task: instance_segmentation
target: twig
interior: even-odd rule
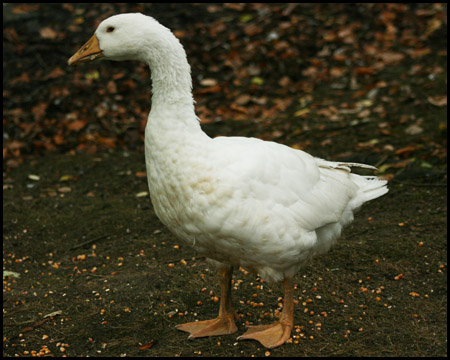
[[[72,250],[73,250],[84,246],[97,241],[105,238],[110,236],[112,234],[106,234],[93,239],[91,239],[82,243],[76,245],[69,249]]]

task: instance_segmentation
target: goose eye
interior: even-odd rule
[[[109,33],[113,32],[114,31],[114,27],[110,26],[111,27],[108,27],[106,31]]]

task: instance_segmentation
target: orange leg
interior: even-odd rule
[[[293,288],[291,283],[291,279],[285,279],[283,283],[284,293],[284,304],[281,317],[279,321],[270,325],[258,325],[249,327],[246,333],[239,337],[238,340],[252,339],[260,342],[264,346],[268,348],[275,348],[285,343],[290,337],[293,326]]]
[[[219,313],[217,318],[210,320],[193,322],[182,324],[176,326],[177,330],[185,331],[190,333],[189,339],[201,337],[222,335],[229,334],[236,332],[237,328],[235,324],[235,321],[238,317],[233,308],[231,300],[231,292],[232,266],[228,268],[219,270],[218,275],[219,273],[221,288],[221,293]]]

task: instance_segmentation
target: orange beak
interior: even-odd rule
[[[101,49],[100,50],[98,39],[95,34],[89,39],[89,41],[84,44],[68,61],[68,65],[71,65],[75,63],[85,62],[94,60],[100,58],[104,56]]]

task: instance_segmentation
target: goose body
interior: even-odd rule
[[[178,238],[182,239],[216,264],[221,278],[222,294],[220,311],[217,319],[180,325],[178,329],[192,333],[190,338],[217,335],[237,331],[234,321],[236,314],[232,308],[229,291],[232,267],[239,266],[259,274],[267,281],[283,282],[287,301],[291,298],[290,280],[312,256],[328,251],[340,235],[342,228],[353,220],[353,213],[364,203],[387,193],[386,181],[373,176],[362,176],[351,173],[351,166],[375,168],[362,164],[332,162],[314,157],[305,152],[272,142],[242,137],[225,137],[211,138],[204,133],[195,114],[190,69],[183,47],[171,31],[152,18],[141,14],[122,14],[108,18],[100,24],[91,40],[69,60],[69,64],[100,58],[115,60],[140,60],[149,64],[152,78],[152,105],[145,132],[145,148],[148,183],[153,206],[158,217]],[[267,347],[279,346],[289,338],[292,325],[291,304],[285,304],[282,319],[274,325],[255,327],[239,338],[257,340]]]

